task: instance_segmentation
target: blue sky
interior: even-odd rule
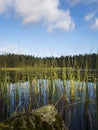
[[[22,54],[26,54],[44,57],[47,56],[58,56],[58,57],[62,55],[76,55],[90,53],[96,53],[98,49],[98,0],[87,0],[89,1],[83,0],[0,0],[0,54],[11,53]]]

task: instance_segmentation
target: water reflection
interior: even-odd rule
[[[30,106],[33,110],[34,109],[47,104],[55,104],[64,94],[67,100],[67,104],[66,104],[62,102],[59,105],[59,107],[57,106],[58,111],[61,113],[65,123],[69,128],[69,130],[92,130],[96,130],[96,109],[96,84],[92,82],[87,82],[87,83],[83,81],[81,82],[66,80],[68,81],[64,81],[60,79],[51,81],[51,80],[40,79],[36,80],[35,79],[31,82],[24,82],[10,83],[5,86],[2,82],[0,88],[0,121],[1,121],[9,117],[13,112],[18,111],[27,111],[29,108]]]

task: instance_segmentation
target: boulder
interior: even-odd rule
[[[1,123],[0,124],[0,130],[67,130],[69,129],[65,126],[61,116],[57,111],[55,107],[51,105],[47,105],[35,110],[32,110],[32,112],[29,112],[17,114],[11,117],[5,121]]]

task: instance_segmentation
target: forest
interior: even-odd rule
[[[76,67],[83,69],[87,66],[89,70],[90,69],[94,69],[98,68],[98,54],[96,53],[92,53],[94,54],[77,55],[72,56],[68,56],[52,57],[54,56],[50,57],[37,57],[29,55],[24,55],[12,54],[8,54],[0,55],[0,68],[4,68],[8,67],[10,68],[27,67],[39,67],[37,66],[44,67],[69,67],[78,68]]]

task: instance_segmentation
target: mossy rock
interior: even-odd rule
[[[0,123],[0,130],[68,130],[67,127],[65,127],[64,123],[61,117],[57,111],[54,106],[50,105],[46,105],[48,106],[44,106],[36,110],[32,110],[32,112],[25,113],[21,113],[19,116],[19,114],[15,116],[11,117],[2,123]]]

